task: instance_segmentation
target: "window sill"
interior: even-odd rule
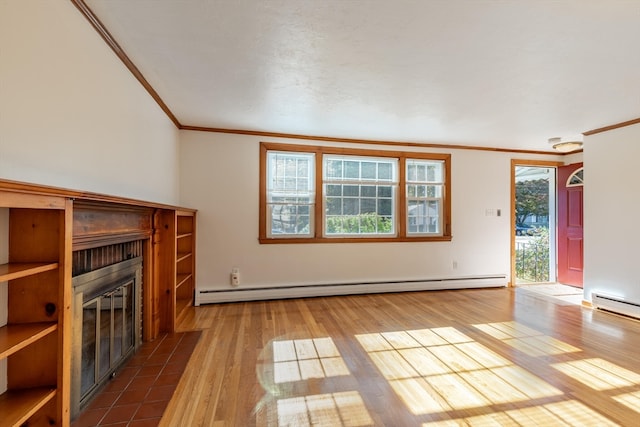
[[[344,238],[337,237],[327,238],[258,238],[260,244],[303,244],[326,243],[332,244],[355,243],[387,243],[442,242],[447,242],[452,240],[452,236],[418,236],[414,237],[402,237],[384,238],[380,237]]]

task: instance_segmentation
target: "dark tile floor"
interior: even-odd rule
[[[161,335],[155,341],[143,343],[139,350],[93,400],[71,425],[73,427],[118,426],[142,427],[157,426],[168,403],[171,398],[189,359],[201,335],[200,331]]]

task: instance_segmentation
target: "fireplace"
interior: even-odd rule
[[[73,279],[73,327],[71,395],[71,415],[74,419],[80,411],[136,350],[141,343],[141,326],[142,256],[138,256],[121,260],[116,263],[77,275]],[[91,254],[78,254],[77,259],[86,260]],[[120,258],[110,255],[111,260]],[[132,253],[128,252],[125,257],[130,257]],[[95,267],[95,260],[90,263]]]

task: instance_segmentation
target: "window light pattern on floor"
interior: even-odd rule
[[[453,327],[355,335],[378,369],[413,414],[420,415],[482,407],[494,404],[503,404],[562,395],[561,391],[478,343]]]
[[[465,418],[424,423],[421,427],[466,427],[470,426],[487,427],[555,426],[591,426],[604,427],[617,425],[581,403],[573,400],[555,403],[482,415]]]
[[[481,324],[477,324],[473,326],[489,335],[522,352],[530,356],[535,357],[557,355],[582,351],[578,348],[551,337],[545,335],[540,332],[513,321],[509,322],[504,322]]]
[[[293,427],[316,426],[346,426],[357,427],[374,425],[372,420],[359,393],[355,391],[333,393],[281,399],[277,401],[278,423],[279,427],[289,426]]]
[[[640,385],[640,375],[599,358],[586,359],[557,363],[550,365],[554,368],[568,376],[598,391],[609,390]]]
[[[349,371],[332,339],[326,336],[325,338],[282,340],[273,341],[274,383],[279,384],[315,378],[322,378],[349,375]]]
[[[381,375],[411,413],[422,418],[422,427],[467,426],[613,426],[617,424],[544,380],[490,349],[454,327],[441,327],[426,329],[360,334],[355,337]],[[520,357],[555,357],[561,361],[548,366],[599,391],[607,391],[616,402],[640,413],[640,375],[601,359],[579,357],[582,350],[515,322],[501,322],[473,325],[476,331],[481,331],[523,353]],[[374,423],[360,394],[356,391],[346,390],[332,393],[290,396],[274,400],[278,426],[368,426]],[[350,374],[338,349],[330,337],[310,339],[280,339],[272,342],[272,377],[279,386],[301,386],[295,382]]]
[[[631,409],[639,413],[640,413],[640,391],[636,392],[632,392],[619,395],[613,397],[614,400],[621,404],[626,406]]]

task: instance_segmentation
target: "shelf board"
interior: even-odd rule
[[[176,289],[178,288],[185,283],[193,276],[191,273],[188,273],[184,274],[178,274],[176,277]]]
[[[0,327],[0,359],[6,358],[12,354],[17,352],[43,337],[55,331],[58,327],[58,323],[25,323],[23,324],[12,324]]]
[[[183,253],[178,253],[177,256],[176,263],[180,262],[192,256],[192,253],[190,252],[187,252]]]
[[[176,305],[175,309],[176,317],[176,321],[182,317],[186,311],[187,308],[191,306],[192,302],[192,298],[181,298],[176,300]]]
[[[179,234],[175,237],[178,239],[180,239],[192,236],[194,234],[191,232],[187,232],[189,233],[185,233]]]
[[[18,263],[0,264],[0,282],[8,281],[56,269],[60,265],[56,262],[52,263]]]
[[[13,390],[7,391],[0,396],[0,414],[2,414],[0,421],[0,427],[9,426],[18,426],[22,425],[34,414],[48,402],[56,396],[56,389],[52,387],[41,387],[21,390]]]

